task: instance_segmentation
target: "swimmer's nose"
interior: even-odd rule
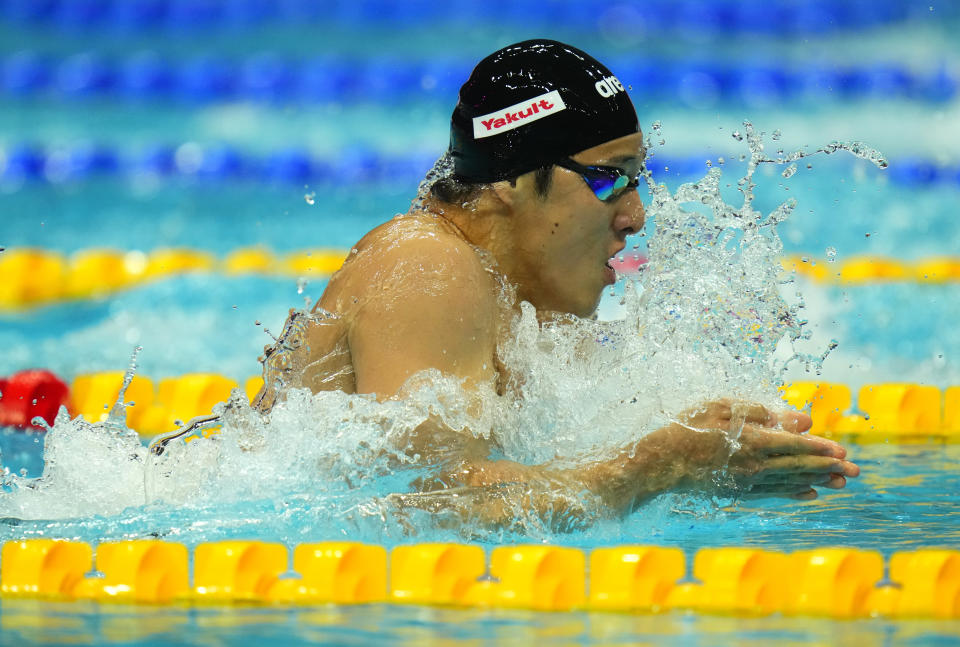
[[[645,213],[642,202],[637,191],[631,190],[623,195],[616,203],[617,209],[614,219],[613,224],[614,229],[619,236],[624,237],[637,233],[642,230],[645,222]]]

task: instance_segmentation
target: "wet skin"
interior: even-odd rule
[[[309,331],[309,343],[295,363],[303,375],[302,385],[317,391],[331,389],[374,394],[380,399],[403,396],[406,379],[429,368],[464,379],[467,385],[505,384],[505,369],[497,362],[496,347],[517,307],[501,300],[504,284],[515,290],[517,299],[532,303],[542,321],[558,314],[588,316],[594,312],[604,288],[614,280],[608,261],[625,247],[625,237],[642,229],[645,214],[637,190],[630,190],[609,202],[599,201],[578,173],[554,166],[550,190],[545,197],[536,195],[533,173],[487,186],[469,206],[429,202],[426,210],[397,217],[368,233],[330,283],[314,310],[334,315]],[[552,491],[593,492],[611,511],[626,512],[667,489],[708,487],[716,470],[724,468],[740,489],[754,495],[815,499],[814,486],[838,489],[859,472],[839,443],[802,434],[812,425],[808,415],[792,411],[772,412],[761,406],[723,400],[680,415],[674,423],[643,436],[607,460],[561,469],[548,464],[531,466],[504,460],[490,460],[492,442],[445,430],[439,420],[423,424],[408,449],[431,461],[430,454],[442,455],[443,473],[423,488],[477,488],[520,483],[526,485],[526,503],[536,509],[557,509]],[[633,176],[641,167],[645,154],[640,132],[572,155],[582,165],[620,166]],[[260,405],[266,411],[277,395],[264,391]],[[740,434],[735,452],[729,440],[731,430]],[[495,521],[505,508],[485,515]]]

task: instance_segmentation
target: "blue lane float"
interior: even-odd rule
[[[356,59],[336,55],[305,60],[290,60],[270,51],[239,60],[205,56],[176,61],[168,60],[153,52],[139,52],[122,59],[108,59],[88,51],[59,59],[24,50],[0,58],[0,91],[11,96],[38,96],[66,100],[94,97],[184,102],[189,104],[234,101],[326,103],[330,102],[387,101],[454,96],[471,69],[470,61],[401,61],[380,57]],[[764,106],[792,101],[895,99],[928,102],[947,102],[957,95],[958,78],[955,72],[941,67],[919,71],[891,62],[852,67],[814,64],[793,67],[758,64],[736,65],[705,61],[666,61],[633,57],[610,60],[620,79],[644,97],[703,105],[721,101]]]
[[[435,161],[436,152],[395,155],[364,148],[350,148],[328,158],[316,157],[303,148],[284,148],[257,155],[231,145],[220,143],[203,145],[193,142],[178,145],[154,144],[138,148],[124,149],[88,142],[64,146],[43,147],[29,142],[17,142],[0,149],[0,184],[13,185],[25,182],[69,183],[96,177],[141,177],[145,176],[203,182],[231,182],[236,181],[297,184],[334,182],[338,184],[370,183],[406,184],[419,181]],[[960,164],[940,164],[933,160],[920,158],[902,158],[891,161],[886,176],[896,183],[911,186],[960,186]],[[690,179],[703,174],[711,157],[711,164],[723,164],[719,157],[704,155],[669,158],[657,155],[648,159],[648,167],[657,180]]]
[[[39,26],[73,30],[110,30],[118,33],[153,31],[207,31],[282,24],[391,25],[492,23],[544,27],[594,28],[611,18],[611,10],[630,30],[654,33],[666,31],[717,34],[743,33],[785,35],[812,35],[851,30],[859,30],[911,21],[940,20],[960,15],[956,3],[939,3],[932,12],[928,0],[858,0],[842,2],[827,0],[713,0],[707,3],[684,0],[646,0],[642,12],[620,10],[604,0],[552,0],[547,12],[540,3],[492,0],[481,3],[464,0],[437,3],[426,0],[407,0],[401,3],[390,0],[251,0],[1,0],[0,20],[19,26]]]

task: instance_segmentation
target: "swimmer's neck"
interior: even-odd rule
[[[516,225],[517,219],[512,206],[503,200],[495,189],[483,190],[476,199],[462,206],[439,201],[432,197],[423,202],[421,213],[432,215],[444,220],[467,242],[488,252],[496,263],[496,268],[517,290],[517,299],[536,304],[536,291],[531,284],[536,283],[524,268],[524,261],[531,253],[522,249],[523,241]]]

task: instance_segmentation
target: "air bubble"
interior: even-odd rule
[[[316,193],[313,191],[305,194],[304,197],[305,202],[309,205],[314,205],[315,203]]]

